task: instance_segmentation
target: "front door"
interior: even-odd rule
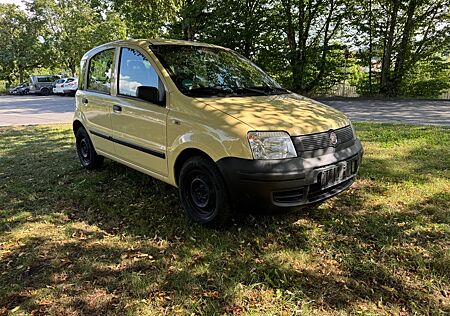
[[[168,110],[165,106],[165,88],[155,69],[143,52],[136,49],[123,47],[120,52],[117,84],[117,93],[111,115],[113,130],[113,136],[116,156],[125,161],[150,172],[163,176],[167,176],[166,143],[166,122]],[[155,104],[137,98],[136,89],[140,86],[151,86],[159,89],[159,104]]]

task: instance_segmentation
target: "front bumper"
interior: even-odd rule
[[[63,93],[68,94],[72,93],[76,93],[77,89],[78,88],[71,88],[67,89],[63,89]]]
[[[315,155],[311,158],[297,158],[278,160],[252,160],[228,157],[218,160],[217,164],[226,182],[231,199],[236,206],[272,210],[287,208],[294,208],[322,201],[339,193],[351,186],[359,170],[363,154],[363,149],[360,141],[356,140],[350,147],[331,153]],[[350,166],[354,167],[353,171],[340,182],[330,186],[325,187],[320,184],[320,174],[328,167],[344,162],[351,162]]]

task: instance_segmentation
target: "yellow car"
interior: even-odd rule
[[[235,211],[242,209],[280,210],[318,203],[347,189],[353,182],[361,164],[363,149],[348,118],[342,113],[327,106],[284,89],[253,63],[229,49],[203,43],[169,40],[127,40],[104,44],[89,51],[82,58],[73,125],[78,156],[85,169],[94,169],[101,165],[105,156],[179,188],[181,202],[188,216],[198,223],[215,226],[227,223]]]

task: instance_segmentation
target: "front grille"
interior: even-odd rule
[[[293,142],[296,149],[297,153],[301,153],[307,151],[312,151],[329,148],[330,147],[338,147],[343,144],[348,142],[354,140],[353,130],[350,125],[333,131],[336,133],[337,139],[337,143],[334,145],[331,144],[330,131],[314,134],[292,137]]]

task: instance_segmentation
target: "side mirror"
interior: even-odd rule
[[[156,87],[144,86],[139,86],[137,89],[136,94],[137,98],[157,104],[160,104],[159,99],[159,91]]]

